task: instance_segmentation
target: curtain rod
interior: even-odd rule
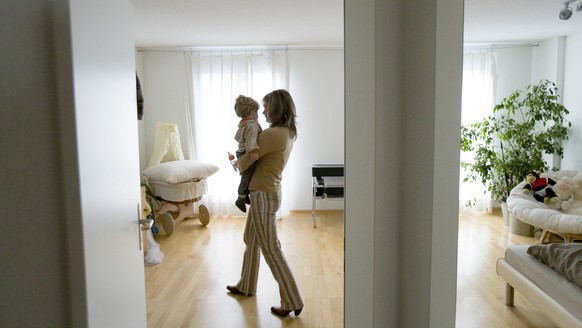
[[[165,48],[161,47],[138,47],[137,52],[145,52],[149,51],[156,52],[198,52],[196,51],[205,52],[225,52],[229,51],[233,52],[242,51],[258,51],[281,50],[343,50],[343,45],[273,45],[269,46],[205,46],[183,47],[169,47]]]
[[[527,48],[538,47],[540,43],[528,43],[467,43],[463,45],[463,51],[484,50],[506,49],[509,48]]]

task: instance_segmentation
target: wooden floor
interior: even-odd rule
[[[517,244],[536,244],[540,236],[536,234],[535,238],[520,236],[510,233],[508,227],[504,225],[500,212],[493,215],[482,212],[468,211],[460,214],[459,224],[457,286],[457,303],[456,326],[464,328],[469,327],[477,328],[496,327],[529,328],[552,328],[557,326],[543,315],[516,290],[514,307],[508,307],[504,305],[505,297],[505,281],[496,275],[496,262],[498,258],[503,257],[505,249],[508,245]]]
[[[225,327],[343,327],[343,283],[344,279],[343,212],[337,211],[318,218],[318,228],[314,230],[310,214],[295,214],[291,217],[278,220],[278,232],[281,246],[296,279],[305,304],[303,312],[297,317],[292,316],[282,319],[270,313],[270,306],[280,305],[278,288],[265,261],[261,261],[257,295],[252,297],[227,294],[226,285],[237,283],[240,276],[244,244],[242,238],[246,218],[213,216],[208,226],[202,227],[197,219],[184,219],[170,237],[160,235],[155,237],[166,257],[161,264],[145,268],[146,279],[147,313],[148,327],[202,327],[206,328]]]
[[[245,218],[213,216],[209,225],[204,228],[196,219],[188,219],[181,222],[172,236],[158,235],[156,239],[165,255],[162,264],[145,267],[148,327],[327,327],[343,327],[343,285],[344,277],[343,212],[329,212],[319,216],[317,229],[313,229],[310,213],[293,212],[291,216],[278,221],[278,230],[283,250],[294,273],[305,303],[305,308],[299,317],[292,316],[282,319],[271,314],[269,309],[273,305],[279,305],[278,288],[266,264],[262,260],[257,296],[245,297],[228,294],[225,288],[227,284],[235,284],[239,278],[244,244],[242,240]],[[535,244],[537,239],[518,236],[509,233],[500,216],[474,212],[459,215],[459,245],[457,306],[456,327],[557,327],[516,291],[515,298],[515,307],[505,307],[504,302],[505,282],[495,274],[495,264],[508,244]]]

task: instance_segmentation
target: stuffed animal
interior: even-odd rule
[[[582,171],[580,171],[572,178],[574,183],[579,186],[582,186]],[[573,191],[574,197],[575,200],[579,200],[582,201],[582,188],[578,187]]]
[[[559,210],[567,210],[571,207],[574,200],[574,196],[573,192],[579,187],[570,177],[566,176],[560,178],[557,182],[553,187],[553,191],[556,193],[557,197],[550,202],[552,202],[552,206]]]
[[[551,200],[557,197],[557,196],[552,187],[557,183],[550,178],[540,177],[540,172],[530,171],[526,176],[526,181],[527,183],[522,190],[524,193],[528,193],[533,190],[533,195],[535,199],[546,204],[550,204]]]

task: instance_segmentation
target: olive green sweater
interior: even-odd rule
[[[267,192],[278,192],[281,188],[282,172],[285,167],[293,147],[294,139],[291,135],[290,130],[286,127],[272,127],[263,131],[258,137],[259,155],[259,159],[255,167],[249,186],[249,190],[259,190]],[[248,152],[238,159],[238,165],[241,173],[247,169],[252,163],[250,159],[250,153]]]

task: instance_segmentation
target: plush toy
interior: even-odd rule
[[[582,186],[582,171],[577,172],[572,179],[575,184],[579,186]],[[582,188],[578,187],[573,191],[574,197],[575,200],[579,200],[582,201]]]
[[[550,178],[540,177],[540,172],[530,171],[526,176],[526,181],[527,183],[522,190],[524,193],[528,193],[533,190],[533,195],[535,199],[546,204],[550,204],[551,200],[557,197],[557,196],[552,187],[557,183]]]
[[[568,210],[572,205],[574,201],[574,197],[573,193],[579,186],[569,177],[565,176],[560,178],[557,182],[553,187],[553,191],[556,193],[557,197],[552,200],[552,206],[559,210]]]

